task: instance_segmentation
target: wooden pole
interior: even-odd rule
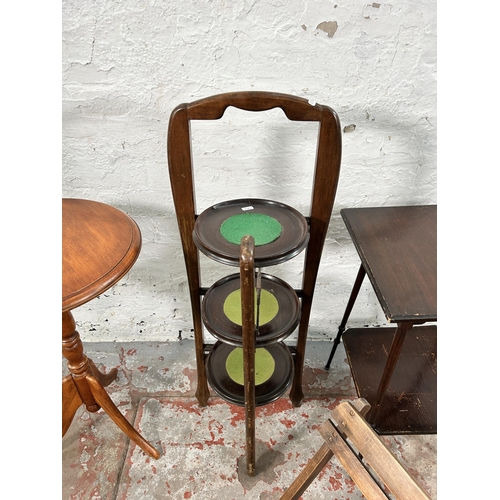
[[[246,442],[247,472],[249,476],[255,476],[255,320],[254,301],[255,287],[254,264],[254,238],[251,236],[244,236],[241,241],[240,256],[240,281],[242,316],[242,330],[243,352],[245,408]]]

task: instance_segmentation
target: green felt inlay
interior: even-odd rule
[[[255,385],[259,385],[267,381],[271,377],[274,372],[275,366],[275,361],[271,354],[264,348],[257,348],[255,354]],[[243,348],[235,348],[228,356],[226,360],[226,370],[232,380],[241,385],[244,385]]]
[[[258,324],[263,325],[269,322],[277,315],[279,308],[278,302],[274,295],[268,291],[262,289],[261,291],[259,311],[259,319]],[[234,323],[240,326],[242,325],[241,294],[241,290],[237,289],[229,294],[224,301],[223,309],[227,318]],[[255,311],[257,311],[257,291],[255,291],[254,298],[254,303]]]
[[[273,242],[281,235],[282,227],[279,221],[274,218],[264,214],[251,212],[244,212],[246,213],[237,214],[230,217],[223,222],[220,228],[221,235],[229,242],[239,245],[243,236],[250,235],[254,237],[256,246],[263,245]]]

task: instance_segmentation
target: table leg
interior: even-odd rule
[[[113,368],[108,374],[104,374],[101,372],[99,370],[91,359],[87,357],[91,370],[92,374],[99,380],[103,387],[107,387],[110,383],[116,379],[118,371],[117,368]]]
[[[364,278],[366,274],[366,272],[363,265],[361,263],[358,273],[343,317],[339,326],[338,331],[333,343],[332,349],[327,362],[325,366],[325,370],[329,370],[333,357],[340,342],[341,337],[344,331],[349,317],[353,307],[356,300]]]
[[[97,378],[92,375],[87,375],[86,380],[95,398],[102,407],[119,428],[149,456],[156,459],[160,458],[160,453],[147,441],[143,438],[127,420],[118,409],[104,389]]]
[[[69,427],[74,416],[80,405],[84,404],[89,412],[96,412],[102,407],[125,434],[150,456],[159,459],[160,453],[148,443],[133,427],[124,417],[109,397],[104,388],[116,377],[117,369],[112,370],[109,374],[102,374],[95,365],[83,352],[83,347],[72,313],[69,311],[62,314],[62,351],[64,356],[68,361],[68,367],[71,374],[63,378],[62,395],[63,437]]]
[[[393,339],[386,363],[377,392],[374,403],[371,410],[367,416],[367,421],[375,428],[376,419],[397,363],[406,335],[407,331],[413,327],[413,323],[409,322],[399,323]]]
[[[72,375],[68,375],[62,379],[62,436],[65,435],[71,423],[76,412],[83,402],[79,394],[74,381]]]

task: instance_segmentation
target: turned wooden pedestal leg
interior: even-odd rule
[[[146,441],[123,416],[104,389],[108,385],[116,378],[117,368],[113,369],[109,374],[102,374],[90,359],[86,357],[83,351],[83,347],[72,313],[68,311],[62,314],[62,352],[68,363],[71,374],[63,378],[62,385],[62,431],[63,437],[69,427],[78,408],[84,403],[88,412],[96,412],[102,407],[123,432],[147,454],[153,458],[159,458],[159,452]]]

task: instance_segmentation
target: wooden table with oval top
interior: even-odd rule
[[[159,458],[159,452],[137,432],[121,413],[111,399],[104,388],[116,378],[117,372],[116,368],[105,374],[101,373],[92,361],[84,353],[83,346],[71,311],[97,297],[116,283],[130,270],[139,255],[141,247],[141,233],[135,221],[121,211],[103,203],[88,200],[67,198],[62,200],[62,353],[67,360],[70,374],[62,379],[62,432],[64,437],[78,408],[84,403],[88,412],[96,412],[102,407],[123,432],[147,454],[154,458]]]

